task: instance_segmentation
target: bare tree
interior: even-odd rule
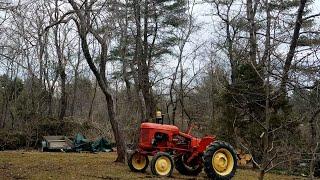
[[[83,5],[77,4],[74,0],[69,0],[69,4],[70,3],[77,17],[73,19],[76,24],[81,41],[82,50],[87,62],[89,66],[96,78],[100,88],[104,94],[106,99],[108,111],[109,120],[111,124],[114,134],[117,146],[117,150],[118,156],[116,162],[124,162],[125,158],[125,143],[121,133],[119,129],[120,128],[117,120],[115,116],[114,103],[109,87],[106,75],[106,66],[107,60],[108,42],[110,37],[110,32],[107,28],[102,32],[102,36],[98,29],[93,29],[92,24],[95,21],[91,19],[91,17],[95,18],[94,14],[91,14],[93,5],[94,5],[95,1],[84,1]],[[89,34],[93,35],[95,39],[99,42],[100,46],[99,66],[97,68],[92,58],[89,47],[89,44],[87,40]]]

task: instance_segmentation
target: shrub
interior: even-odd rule
[[[13,150],[21,148],[26,146],[26,136],[23,132],[11,130],[9,129],[4,129],[0,130],[0,150]]]

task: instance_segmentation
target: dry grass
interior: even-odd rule
[[[0,179],[76,179],[150,179],[158,179],[150,173],[150,169],[148,169],[146,173],[134,173],[130,171],[127,165],[112,162],[116,157],[115,153],[100,153],[96,154],[86,153],[51,153],[29,152],[14,151],[10,152],[0,152]],[[258,172],[248,170],[238,170],[234,180],[246,180],[257,179]],[[302,179],[299,177],[287,176],[271,174],[267,174],[265,179],[274,180],[282,180]],[[203,171],[198,177],[193,178],[182,176],[175,171],[172,179],[205,179],[205,175]]]

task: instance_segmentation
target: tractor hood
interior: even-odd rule
[[[177,134],[179,133],[179,128],[173,125],[165,125],[154,123],[142,123],[141,125],[141,129],[156,129],[161,130],[174,132],[172,133]]]

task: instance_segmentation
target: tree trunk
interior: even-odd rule
[[[106,60],[107,44],[102,43],[101,45],[100,66],[100,73],[99,71],[96,67],[91,56],[89,49],[88,43],[86,38],[87,34],[86,30],[80,29],[79,34],[81,38],[81,44],[83,53],[90,68],[95,76],[98,83],[106,98],[107,104],[107,108],[108,112],[109,120],[111,124],[114,136],[116,142],[117,150],[118,158],[117,156],[116,162],[124,162],[125,160],[125,143],[122,135],[120,131],[119,130],[119,126],[117,121],[115,117],[114,105],[113,100],[111,95],[108,91],[106,79],[105,74],[105,64]]]
[[[123,79],[125,83],[126,88],[127,100],[130,105],[134,104],[133,103],[133,99],[131,93],[131,86],[130,79],[129,75],[127,71],[128,65],[129,63],[127,57],[127,48],[129,44],[128,43],[128,8],[126,5],[125,16],[126,16],[125,20],[125,24],[123,28],[121,31],[120,45],[121,51],[122,67]],[[128,4],[128,0],[126,0],[126,4]]]
[[[94,87],[94,93],[91,101],[88,115],[88,119],[92,120],[93,116],[92,118],[93,108],[93,107],[96,95],[97,88],[97,84],[98,84],[96,80]]]
[[[57,26],[54,30],[55,38],[55,42],[56,50],[58,58],[58,71],[61,81],[61,91],[60,104],[59,113],[58,117],[61,122],[64,118],[66,113],[67,105],[66,86],[66,82],[65,63],[65,58],[63,54],[63,49],[60,44],[59,39],[60,39],[58,33],[58,28]],[[58,1],[56,0],[55,18],[58,19]]]
[[[260,170],[259,179],[263,179],[265,172],[265,168],[266,170],[269,163],[268,160],[269,154],[268,152],[270,140],[269,138],[270,118],[270,75],[269,73],[271,64],[270,59],[270,50],[271,48],[270,41],[271,21],[270,8],[268,0],[266,0],[265,5],[266,6],[267,22],[266,37],[265,48],[264,57],[266,62],[265,67],[265,80],[266,78],[265,85],[265,95],[266,99],[265,104],[265,128],[264,134],[262,138],[262,144],[263,148],[262,157],[262,170]]]
[[[231,68],[231,84],[234,85],[235,85],[237,77],[237,70],[238,72],[237,67],[238,69],[237,64],[238,64],[236,60],[234,58],[233,45],[233,41],[231,37],[230,29],[230,25],[229,18],[226,23],[226,28],[227,40],[228,52],[229,60]]]
[[[153,95],[152,90],[152,86],[150,82],[149,75],[149,67],[147,63],[148,55],[148,49],[149,51],[148,44],[148,1],[144,1],[144,10],[145,8],[144,17],[143,41],[142,43],[141,16],[141,11],[140,7],[141,1],[139,0],[135,0],[134,3],[135,18],[136,28],[135,43],[136,47],[135,52],[135,56],[134,58],[137,63],[138,67],[137,71],[139,87],[140,88],[143,95],[145,105],[146,113],[146,118],[151,118],[155,116],[155,104]]]
[[[105,93],[107,103],[108,113],[113,132],[114,132],[115,139],[117,143],[116,144],[117,148],[117,152],[118,156],[117,157],[116,162],[124,162],[125,160],[125,144],[124,139],[122,134],[119,130],[119,126],[118,122],[115,118],[115,114],[113,100],[111,96],[107,93]]]
[[[264,170],[261,170],[259,173],[259,175],[258,180],[263,180],[264,178],[265,173]]]
[[[75,73],[74,71],[74,77],[73,92],[73,96],[71,106],[71,116],[74,116],[76,97],[77,97],[78,81],[79,72],[78,72],[81,59],[81,47],[80,42],[79,40],[78,55],[77,63],[74,69]]]
[[[62,64],[60,70],[61,86],[61,90],[60,105],[59,116],[59,120],[63,120],[66,114],[67,104],[66,86],[66,76],[65,69]],[[59,63],[60,65],[60,62]]]
[[[51,117],[53,113],[53,99],[54,87],[53,86],[49,88],[48,99],[48,113],[49,117]]]
[[[310,148],[312,151],[312,158],[310,162],[310,176],[311,180],[313,178],[314,170],[316,159],[316,155],[318,147],[317,139],[316,122],[316,118],[320,112],[320,108],[318,108],[314,113],[310,119],[309,121],[310,129],[310,139],[311,137],[310,144]]]
[[[4,93],[3,97],[4,101],[2,105],[1,122],[0,126],[1,128],[5,128],[6,124],[7,113],[8,105],[9,101],[8,103],[8,96],[7,98],[6,93]]]
[[[286,96],[286,86],[289,76],[289,71],[291,67],[291,65],[295,52],[295,51],[298,41],[303,20],[302,18],[304,10],[306,4],[306,0],[301,0],[300,3],[296,18],[296,20],[293,34],[291,40],[289,50],[287,54],[283,70],[283,73],[280,85],[280,100],[284,100]]]
[[[256,56],[257,52],[256,33],[255,16],[257,6],[257,2],[253,3],[253,1],[251,0],[247,0],[247,18],[250,26],[249,35],[250,49],[249,53],[250,59],[250,63],[253,63],[251,64],[256,65]]]
[[[149,75],[149,67],[148,63],[152,63],[150,62],[147,63],[148,57],[149,48],[148,39],[148,34],[149,28],[148,24],[149,18],[149,2],[150,1],[146,0],[144,2],[144,28],[143,49],[143,58],[141,58],[142,62],[141,61],[142,69],[141,67],[142,72],[141,76],[142,80],[142,84],[141,86],[144,97],[145,102],[147,111],[147,118],[151,118],[155,117],[156,104],[155,104],[152,90],[152,86],[150,82]]]

